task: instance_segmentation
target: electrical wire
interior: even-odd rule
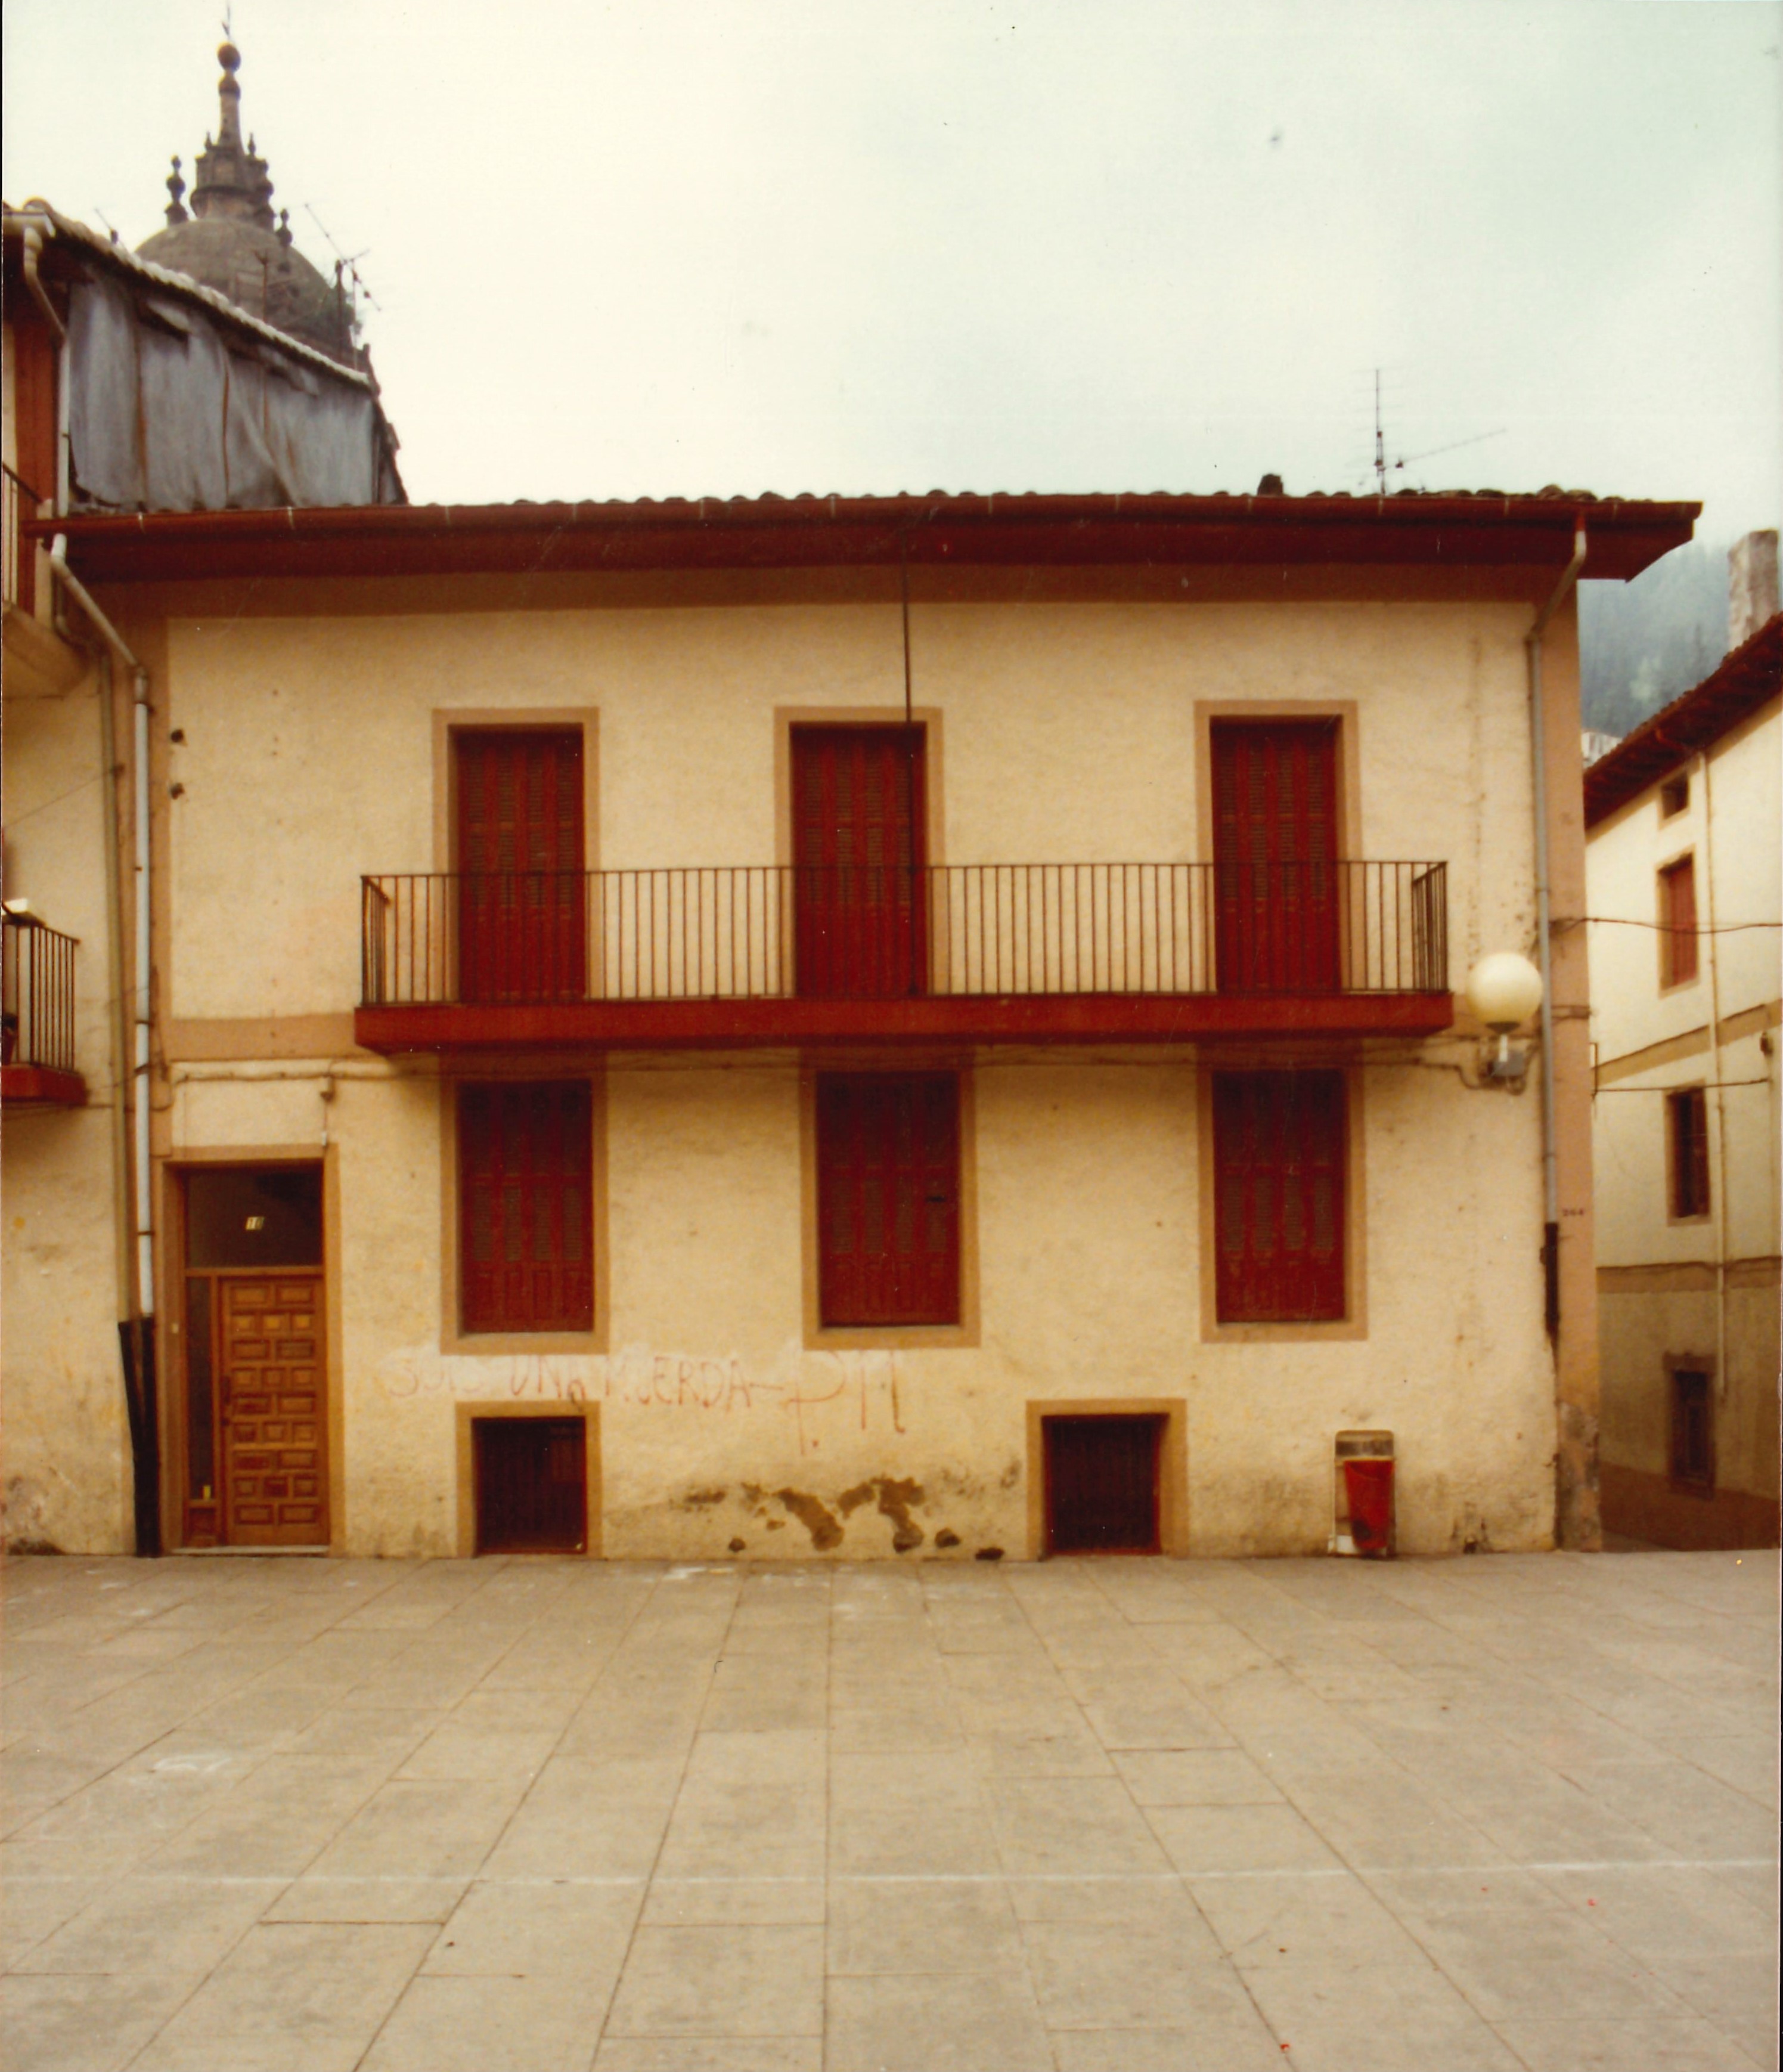
[[[1640,1087],[1597,1087],[1593,1088],[1593,1095],[1666,1093],[1682,1092],[1689,1089],[1671,1085],[1657,1085]],[[1770,1087],[1773,1083],[1769,1077],[1736,1081],[1715,1081],[1713,1084],[1728,1089],[1741,1087],[1760,1086]]]
[[[1783,928],[1783,921],[1763,921],[1689,927],[1674,927],[1669,923],[1627,918],[1587,915],[1571,919],[1556,926],[1571,928],[1583,925],[1630,926],[1687,936],[1704,936],[1751,931]]]

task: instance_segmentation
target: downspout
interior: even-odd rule
[[[1728,1367],[1728,1276],[1729,1255],[1728,1150],[1725,1092],[1722,1063],[1721,1005],[1719,982],[1719,938],[1716,930],[1715,879],[1711,767],[1713,748],[1705,749],[1701,755],[1707,957],[1711,1001],[1711,1061],[1715,1096],[1719,1171],[1715,1174],[1716,1240],[1716,1342],[1715,1393],[1719,1402],[1726,1403],[1729,1388]]]
[[[128,1314],[121,1324],[133,1449],[136,1552],[147,1556],[162,1553],[159,1425],[156,1382],[155,1271],[150,1124],[151,978],[150,787],[148,763],[149,678],[146,669],[68,565],[66,535],[56,535],[49,556],[51,570],[133,678],[135,961],[133,1020],[131,1194],[134,1219],[125,1212],[123,1251],[126,1264],[121,1277]],[[125,1051],[122,1023],[125,997],[118,881],[122,844],[117,824],[115,724],[109,659],[102,676],[102,748],[109,795],[108,922],[114,1002],[114,1059],[121,1067]],[[121,1153],[123,1075],[119,1075],[113,1133],[114,1152]]]
[[[902,645],[906,812],[909,855],[910,918],[907,991],[913,996],[926,988],[919,988],[917,959],[926,944],[926,928],[918,927],[919,899],[923,891],[918,878],[918,853],[919,834],[914,816],[915,738],[913,717],[910,598],[907,541],[900,538],[900,590]]]
[[[111,650],[79,634],[58,610],[55,629],[63,639],[92,656],[100,681],[101,775],[105,822],[105,901],[108,997],[108,1045],[114,1097],[110,1104],[117,1310],[120,1328],[128,1326],[132,1317],[134,1231],[129,1178],[127,1090],[129,1075],[129,1005],[125,988],[119,879],[121,873],[122,838],[117,807],[115,693]]]
[[[1587,537],[1582,517],[1576,517],[1573,555],[1526,636],[1532,745],[1539,964],[1543,989],[1539,1020],[1543,1064],[1541,1079],[1544,1220],[1543,1248],[1546,1328],[1551,1341],[1558,1338],[1560,1318],[1559,1281],[1559,1213],[1555,1095],[1550,873],[1543,660],[1543,639],[1551,618],[1569,594],[1587,557]]]

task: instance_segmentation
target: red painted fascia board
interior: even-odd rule
[[[88,581],[131,582],[254,576],[313,577],[869,565],[1421,565],[1546,568],[1569,558],[1577,516],[1587,524],[1592,575],[1625,578],[1689,539],[1699,505],[1610,502],[1580,504],[1555,497],[1218,498],[1113,496],[760,500],[614,504],[426,506],[75,516],[27,529],[67,533],[71,564]]]
[[[1453,996],[1443,993],[1257,997],[1254,995],[988,997],[857,1001],[832,1000],[713,1001],[631,1003],[579,1002],[529,1006],[425,1005],[362,1007],[355,1013],[355,1039],[361,1047],[386,1054],[514,1048],[661,1049],[724,1048],[851,1042],[874,1044],[1172,1042],[1216,1038],[1421,1036],[1440,1033],[1454,1022]]]

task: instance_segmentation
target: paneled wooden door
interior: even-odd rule
[[[797,992],[803,997],[873,998],[920,993],[926,989],[924,730],[920,726],[800,726],[791,730]]]
[[[580,730],[464,730],[454,733],[458,902],[458,992],[466,1001],[547,1002],[585,997],[587,884],[584,875],[583,744]]]
[[[220,1274],[215,1281],[224,1544],[239,1546],[323,1545],[328,1543],[324,1281],[318,1272]]]
[[[1337,771],[1337,721],[1215,722],[1212,729],[1217,960],[1219,990],[1243,993],[1325,993],[1339,990],[1341,967]]]

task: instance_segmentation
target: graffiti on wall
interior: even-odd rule
[[[599,1403],[724,1418],[767,1412],[791,1420],[800,1454],[820,1449],[822,1433],[842,1423],[860,1431],[904,1433],[898,1356],[894,1350],[812,1351],[789,1339],[764,1367],[737,1355],[696,1355],[632,1344],[614,1354],[451,1355],[429,1346],[413,1347],[387,1357],[376,1371],[380,1390],[392,1401],[454,1400]]]

